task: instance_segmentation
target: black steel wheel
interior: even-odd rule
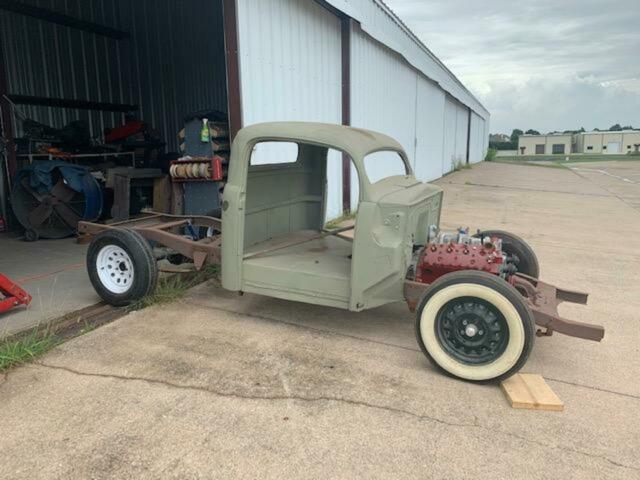
[[[430,285],[423,295],[417,310],[415,328],[418,343],[425,356],[439,369],[450,375],[467,380],[480,382],[504,379],[517,372],[525,363],[532,349],[535,337],[535,327],[533,315],[524,298],[514,287],[499,277],[481,271],[459,271],[444,275]]]
[[[500,238],[502,241],[502,249],[506,254],[512,256],[514,255],[518,257],[517,268],[518,272],[535,278],[539,278],[540,272],[539,262],[535,253],[531,247],[520,237],[509,232],[498,230],[485,230],[474,236],[479,237],[483,237],[487,236]]]
[[[460,297],[449,301],[438,312],[435,326],[437,339],[445,350],[453,357],[463,363],[470,365],[482,365],[492,362],[504,352],[509,340],[509,330],[504,315],[491,303],[476,297]]]

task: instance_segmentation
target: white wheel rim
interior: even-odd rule
[[[448,286],[438,291],[429,299],[422,312],[420,322],[420,335],[425,346],[430,355],[443,369],[456,376],[470,380],[487,380],[497,377],[506,372],[517,363],[524,348],[525,333],[521,318],[514,305],[504,296],[492,288],[477,284],[467,283],[460,283]],[[469,365],[461,363],[449,355],[442,347],[436,337],[434,328],[437,315],[439,311],[450,299],[467,296],[480,298],[490,303],[500,310],[505,319],[509,329],[509,341],[504,352],[491,363],[480,365]]]
[[[117,294],[122,294],[128,291],[132,287],[134,279],[134,271],[133,264],[129,255],[124,249],[116,245],[107,245],[100,250],[96,259],[96,267],[99,279],[103,286],[112,293]]]

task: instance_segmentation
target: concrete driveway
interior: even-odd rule
[[[11,371],[0,383],[0,478],[279,478],[634,478],[640,477],[640,421],[640,366],[638,320],[640,305],[639,256],[635,239],[640,237],[640,213],[611,189],[571,170],[484,163],[440,180],[445,191],[444,226],[454,227],[474,222],[479,226],[510,229],[528,239],[539,254],[545,280],[592,293],[589,307],[566,305],[561,312],[570,317],[604,325],[608,331],[602,344],[557,335],[539,340],[524,371],[541,373],[566,404],[564,413],[511,410],[497,386],[477,386],[437,374],[418,350],[413,334],[413,317],[402,304],[357,314],[250,295],[239,297],[209,285],[199,286],[179,303],[139,311],[63,345],[36,362]]]

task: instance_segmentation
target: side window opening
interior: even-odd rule
[[[364,166],[365,172],[370,183],[376,183],[386,178],[394,176],[405,176],[408,172],[405,164],[402,158],[398,152],[389,150],[386,150],[372,153],[364,157]]]

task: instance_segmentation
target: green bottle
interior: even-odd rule
[[[203,125],[201,131],[200,138],[202,143],[208,143],[210,140],[210,134],[208,125],[208,121],[207,117],[202,119]]]

